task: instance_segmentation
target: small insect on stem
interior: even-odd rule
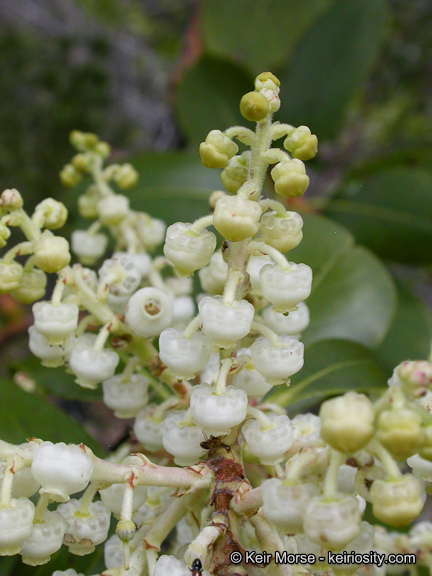
[[[231,452],[231,447],[228,445],[221,442],[226,436],[218,437],[214,437],[212,434],[208,439],[206,436],[204,441],[200,443],[201,448],[208,451],[208,454],[210,457],[214,455],[216,451],[220,448],[224,448],[227,452]]]
[[[200,560],[199,559],[195,559],[192,564],[191,569],[190,567],[191,575],[192,576],[202,576],[202,564]]]

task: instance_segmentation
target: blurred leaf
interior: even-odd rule
[[[432,325],[430,311],[424,303],[405,287],[400,286],[398,293],[398,306],[396,315],[388,333],[378,349],[376,351],[377,357],[391,369],[395,368],[397,365],[406,360],[426,359],[429,353],[432,337]]]
[[[394,316],[396,305],[396,293],[391,276],[380,260],[365,248],[354,245],[350,233],[336,223],[314,215],[304,215],[304,239],[298,247],[289,253],[289,260],[306,263],[312,267],[314,274],[311,296],[306,301],[310,311],[311,321],[302,338],[306,344],[329,338],[341,338],[351,340],[369,347],[378,346],[387,333]]]
[[[352,390],[360,392],[377,393],[386,387],[387,379],[375,356],[371,351],[356,343],[344,340],[331,339],[320,341],[305,347],[305,365],[299,373],[292,377],[291,387],[281,387],[268,397],[272,400],[276,400],[281,405],[288,406],[301,401],[308,401],[308,405],[317,404],[326,398]]]
[[[18,574],[15,564],[17,563],[17,558],[15,557],[1,557],[0,560],[0,576],[12,576]]]
[[[147,212],[153,216],[162,219],[169,225],[178,221],[190,222],[209,212],[208,199],[212,191],[223,188],[219,176],[221,170],[214,170],[204,167],[201,162],[198,153],[192,155],[177,153],[167,153],[165,154],[147,154],[134,157],[131,161],[140,174],[140,179],[138,184],[129,194],[133,208]]]
[[[280,76],[282,88],[281,120],[296,124],[308,125],[319,138],[330,138],[336,133],[350,99],[363,85],[377,57],[379,49],[386,31],[386,5],[384,0],[337,0],[309,30],[293,53],[288,68]]]
[[[66,372],[64,367],[54,368],[47,368],[41,365],[40,360],[34,356],[30,356],[26,360],[24,365],[14,367],[20,369],[34,379],[39,387],[45,392],[60,398],[70,400],[77,400],[85,402],[93,401],[102,399],[102,391],[100,387],[95,390],[86,389],[80,386],[75,383],[75,376]]]
[[[232,125],[245,124],[239,110],[239,104],[242,96],[253,89],[253,78],[245,73],[242,69],[232,64],[207,57],[203,57],[196,65],[185,72],[177,92],[177,118],[186,137],[191,143],[196,145],[203,141],[210,130],[215,129],[224,130]]]
[[[1,379],[0,384],[2,402],[0,406],[0,436],[3,440],[17,444],[24,442],[30,437],[36,437],[54,442],[78,443],[82,442],[87,445],[97,454],[103,454],[103,450],[98,444],[81,426],[62,411],[36,394],[28,394],[9,381]]]
[[[432,175],[425,170],[393,167],[372,174],[362,181],[357,182],[332,198],[326,204],[325,213],[350,228],[358,241],[368,246],[380,256],[398,261],[419,264],[432,263]]]
[[[91,574],[99,574],[103,572],[105,568],[103,560],[103,553],[104,547],[101,545],[96,548],[95,552],[88,556],[79,557],[68,552],[68,548],[63,546],[58,553],[52,556],[52,560],[48,563],[44,565],[36,567],[27,566],[18,561],[14,575],[15,576],[52,576],[54,571],[65,571],[69,569],[74,569],[79,574],[84,574],[88,576]]]
[[[322,13],[332,4],[334,0],[277,0],[235,0],[207,0],[204,5],[202,31],[204,43],[209,54],[222,58],[235,60],[249,68],[253,73],[257,74],[274,66],[282,64],[294,46],[306,31]],[[238,32],[241,25],[241,33]]]

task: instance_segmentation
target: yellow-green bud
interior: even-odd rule
[[[90,153],[79,153],[73,157],[71,162],[74,167],[81,172],[90,172],[94,165],[94,159]]]
[[[418,454],[423,458],[427,460],[432,461],[432,423],[427,425],[422,428],[423,436],[423,444],[419,450],[418,449]]]
[[[116,171],[114,175],[114,180],[118,186],[122,189],[127,189],[135,186],[138,180],[138,173],[131,164],[125,163],[119,167]]]
[[[64,204],[55,200],[52,198],[47,198],[37,205],[35,211],[36,214],[43,214],[43,219],[42,226],[52,230],[57,229],[63,226],[67,220],[68,212]]]
[[[22,208],[23,204],[23,200],[21,194],[15,189],[7,189],[2,192],[0,199],[0,206],[7,209],[17,209]]]
[[[425,495],[419,482],[412,474],[406,474],[402,478],[383,480],[376,480],[373,484],[370,491],[370,496],[373,506],[373,513],[377,519],[390,525],[396,527],[403,526],[409,524],[418,517],[424,507]]]
[[[303,221],[300,215],[295,212],[286,212],[285,215],[280,215],[275,212],[271,211],[262,215],[261,222],[261,236],[267,244],[274,247],[283,253],[296,247],[301,241],[303,237],[302,229]]]
[[[270,172],[275,184],[275,190],[279,195],[290,198],[298,197],[304,194],[309,184],[309,178],[306,174],[305,164],[299,158],[278,163]]]
[[[8,238],[9,238],[11,233],[8,227],[2,223],[0,223],[0,248],[2,248],[6,245]]]
[[[136,527],[135,523],[131,520],[128,521],[124,520],[120,520],[117,524],[116,529],[116,533],[118,537],[122,542],[126,543],[131,541],[134,536],[136,532]]]
[[[15,262],[7,263],[0,261],[0,294],[6,294],[16,289],[19,285],[20,279],[23,273],[23,269],[21,265]]]
[[[428,388],[429,389],[432,384],[432,363],[427,361],[405,361],[396,368],[396,374],[401,382],[403,390],[411,397],[417,398],[423,396]]]
[[[115,195],[107,196],[98,201],[97,205],[99,217],[102,222],[107,225],[115,225],[120,223],[129,213],[129,199],[123,195],[117,194]]]
[[[293,157],[303,161],[310,160],[316,156],[317,152],[318,141],[316,135],[312,135],[310,129],[305,126],[299,126],[285,139],[284,144],[285,149],[291,153]]]
[[[28,272],[24,272],[21,277],[17,288],[11,292],[11,295],[18,301],[24,304],[30,304],[42,298],[45,294],[47,279],[46,275],[42,270],[34,269]]]
[[[396,460],[403,461],[418,452],[419,449],[423,442],[422,419],[420,415],[409,408],[386,410],[380,414],[377,423],[377,438],[387,449]]]
[[[249,92],[243,96],[240,102],[240,111],[243,117],[249,121],[260,122],[266,118],[270,110],[269,102],[266,97],[261,94],[257,92]]]
[[[98,195],[89,188],[86,193],[78,197],[78,210],[80,215],[84,218],[93,219],[98,217],[98,210],[97,206],[99,201]]]
[[[95,148],[95,152],[99,154],[102,158],[107,159],[111,152],[111,148],[109,144],[101,141],[102,142],[98,142]]]
[[[98,144],[99,140],[98,136],[96,134],[90,133],[86,133],[82,136],[84,136],[84,146],[88,149],[92,149]]]
[[[280,82],[276,76],[270,72],[263,72],[256,77],[254,84],[255,88],[258,92],[263,89],[269,89],[274,91],[277,93],[279,92]]]
[[[66,164],[60,173],[60,179],[62,183],[65,187],[74,187],[78,185],[81,181],[82,177],[81,172],[76,169],[72,164]]]
[[[34,251],[35,263],[37,267],[47,273],[54,273],[59,271],[69,264],[71,257],[69,250],[69,244],[66,239],[58,236],[54,236],[50,231],[45,230],[39,239],[34,244]]]
[[[69,138],[71,143],[75,148],[79,150],[84,150],[85,134],[82,132],[77,130],[73,130],[70,134]]]
[[[229,159],[237,153],[238,147],[231,139],[219,130],[211,130],[207,136],[205,142],[201,143],[199,150],[202,162],[206,167],[213,168],[225,168],[228,164]]]
[[[244,240],[253,236],[257,233],[260,218],[262,210],[258,203],[238,196],[224,196],[216,202],[213,223],[214,226],[225,239],[234,242]]]
[[[224,196],[226,196],[225,192],[218,190],[214,190],[211,194],[209,198],[209,206],[211,211],[214,212],[216,205],[217,201]]]
[[[331,446],[337,450],[348,453],[356,452],[366,446],[372,438],[374,433],[374,421],[375,415],[373,406],[370,401],[365,395],[352,392],[346,394],[327,401],[322,404],[320,409],[321,425],[321,437]]]
[[[220,176],[222,182],[228,192],[235,193],[246,182],[248,175],[248,169],[246,163],[246,158],[243,156],[235,156],[230,159],[227,167],[222,172]]]

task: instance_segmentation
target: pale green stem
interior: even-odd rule
[[[262,255],[267,255],[274,260],[275,263],[278,264],[281,269],[285,271],[289,271],[290,267],[288,261],[276,248],[272,247],[261,241],[252,241],[249,245],[249,251],[253,256],[257,251]]]
[[[263,430],[267,430],[275,427],[271,421],[259,408],[253,407],[249,405],[247,409],[247,414],[260,423],[260,428]]]
[[[95,154],[94,157],[94,163],[92,171],[92,175],[94,179],[96,185],[102,197],[106,197],[114,194],[114,192],[104,179],[102,171],[103,160],[100,156]]]
[[[249,170],[248,180],[256,185],[258,196],[261,192],[268,164],[264,157],[271,144],[271,134],[272,114],[268,114],[267,118],[263,122],[257,123],[254,141],[251,147],[251,162]]]
[[[183,332],[183,336],[186,338],[190,339],[193,335],[199,329],[200,323],[200,318],[199,314],[193,318],[186,327]]]
[[[378,457],[382,464],[387,474],[390,479],[396,479],[401,478],[402,474],[397,464],[394,460],[390,454],[382,444],[378,441],[373,439],[368,446],[368,450]]]
[[[0,508],[4,508],[9,506],[12,492],[12,486],[14,475],[13,469],[14,463],[14,456],[12,455],[7,458],[7,460],[3,472],[3,478],[1,483],[0,498]]]
[[[192,225],[189,230],[189,232],[194,234],[197,235],[201,232],[200,231],[212,225],[213,223],[213,215],[208,215],[195,220],[195,221]]]
[[[291,156],[285,152],[278,148],[272,148],[268,150],[264,156],[265,160],[270,164],[274,164],[282,162],[291,160]]]
[[[251,330],[255,330],[259,332],[269,341],[272,346],[278,347],[282,347],[282,344],[277,334],[267,326],[257,321],[253,321],[251,326]]]
[[[40,228],[35,225],[30,218],[23,209],[19,209],[13,213],[18,216],[20,221],[19,226],[28,240],[32,242],[40,238],[41,233]]]
[[[98,319],[94,316],[90,314],[86,316],[82,319],[78,325],[76,332],[76,336],[79,337],[83,335],[89,325],[93,323],[98,323]]]
[[[24,272],[31,272],[33,269],[35,261],[35,257],[34,256],[30,256],[26,261],[24,265]]]
[[[63,293],[65,287],[64,276],[60,275],[56,282],[55,288],[54,288],[51,300],[52,305],[60,305]]]
[[[38,502],[36,506],[34,518],[33,522],[36,523],[42,523],[43,521],[44,514],[47,509],[49,502],[49,494],[45,493],[40,495]]]
[[[292,133],[295,129],[295,127],[291,125],[277,122],[273,124],[272,129],[272,140],[277,140]]]
[[[132,520],[133,510],[133,503],[134,487],[127,481],[126,481],[124,489],[122,505],[121,511],[120,520],[127,521]]]
[[[255,133],[251,130],[245,127],[241,126],[234,126],[227,129],[224,133],[230,138],[237,138],[241,142],[249,146],[252,146],[254,142],[256,137]]]
[[[129,360],[122,374],[122,377],[121,382],[128,382],[131,378],[133,374],[135,369],[140,362],[140,359],[135,356],[132,356]]]
[[[78,270],[74,272],[73,276],[76,286],[76,291],[82,305],[92,314],[97,318],[101,324],[105,324],[115,316],[109,307],[99,301],[94,293],[91,289],[85,282],[81,275],[81,271]],[[126,326],[124,328],[125,332],[127,332]]]
[[[278,478],[284,478],[285,473],[281,465],[280,464],[276,464],[273,468],[274,468],[275,473]]]
[[[230,305],[234,302],[236,294],[237,287],[239,283],[243,277],[243,273],[239,271],[233,270],[228,273],[228,274],[224,289],[223,298],[223,303],[226,305]]]
[[[259,201],[259,203],[263,210],[263,212],[269,209],[270,209],[276,212],[278,216],[285,216],[286,214],[286,210],[282,203],[278,201],[271,199],[266,199]]]
[[[165,401],[158,405],[153,414],[152,419],[157,422],[161,422],[166,411],[171,408],[175,407],[179,404],[179,400],[176,396],[171,396]]]
[[[33,242],[22,242],[18,244],[6,252],[2,259],[4,264],[11,264],[14,260],[16,256],[32,254],[33,252]]]
[[[93,346],[93,349],[97,351],[102,351],[108,338],[110,334],[110,331],[111,321],[110,321],[103,326],[99,332],[99,333]]]
[[[101,224],[100,220],[96,220],[95,222],[91,224],[87,231],[87,234],[91,236],[96,234],[100,229],[102,226],[102,222]]]
[[[100,487],[100,485],[96,483],[90,483],[84,493],[80,500],[80,504],[78,510],[82,514],[88,515],[88,508],[90,504],[91,504],[96,493]]]
[[[229,372],[233,363],[233,358],[228,358],[221,361],[221,363],[218,377],[215,388],[214,395],[220,395],[225,393],[226,384],[226,380]]]
[[[324,489],[323,493],[326,498],[332,498],[336,495],[337,491],[337,477],[338,471],[340,467],[344,462],[344,458],[343,454],[336,450],[331,449],[330,454],[330,459],[329,466],[326,472],[324,483]]]

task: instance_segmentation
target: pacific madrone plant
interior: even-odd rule
[[[239,106],[245,119],[256,122],[256,132],[241,126],[211,131],[200,146],[201,161],[209,168],[222,169],[221,180],[227,191],[216,191],[209,197],[210,213],[191,223],[178,222],[166,228],[163,222],[130,208],[128,198],[114,190],[132,188],[139,177],[131,164],[105,164],[111,148],[92,134],[72,132],[71,142],[78,152],[60,173],[63,184],[73,188],[86,176],[93,180],[79,199],[79,214],[94,221],[87,230],[73,231],[70,246],[79,263],[72,264],[69,242],[55,232],[66,223],[67,209],[51,197],[40,203],[30,217],[24,210],[22,197],[15,188],[1,193],[0,247],[6,246],[12,227],[20,228],[26,239],[7,250],[0,261],[0,291],[33,306],[34,323],[29,330],[29,349],[47,367],[65,366],[85,389],[102,386],[104,401],[117,418],[134,418],[134,438],[105,460],[96,457],[88,447],[33,439],[16,446],[0,440],[0,556],[21,555],[24,564],[43,565],[63,546],[82,557],[104,542],[105,576],[184,576],[202,574],[226,575],[401,574],[406,566],[359,564],[328,565],[327,551],[386,554],[413,553],[418,566],[432,567],[432,522],[419,522],[406,533],[394,532],[361,519],[368,501],[377,520],[395,528],[409,524],[421,514],[427,493],[432,493],[432,365],[427,361],[407,361],[396,368],[384,395],[374,401],[355,391],[323,402],[319,416],[307,412],[288,419],[284,408],[265,396],[276,386],[290,386],[290,378],[304,365],[301,335],[310,322],[306,300],[311,291],[312,271],[306,263],[292,262],[283,255],[302,242],[302,217],[261,192],[269,165],[277,194],[286,199],[303,195],[309,183],[304,162],[316,156],[317,139],[306,126],[295,127],[271,120],[280,105],[278,79],[269,72],[256,77],[254,91],[244,95]],[[275,552],[316,555],[316,563],[275,563]],[[245,562],[245,550],[266,552],[274,556],[260,565]],[[202,288],[196,313],[191,277],[197,270]],[[55,288],[47,299],[47,274],[56,275]],[[99,265],[112,239],[115,252]],[[164,257],[150,255],[164,241]],[[109,533],[111,515],[115,517],[115,533]],[[74,569],[52,575],[77,576]],[[283,149],[271,145],[283,138]],[[405,460],[412,471],[400,471]],[[247,149],[240,154],[236,139]],[[150,404],[149,393],[160,401]]]

